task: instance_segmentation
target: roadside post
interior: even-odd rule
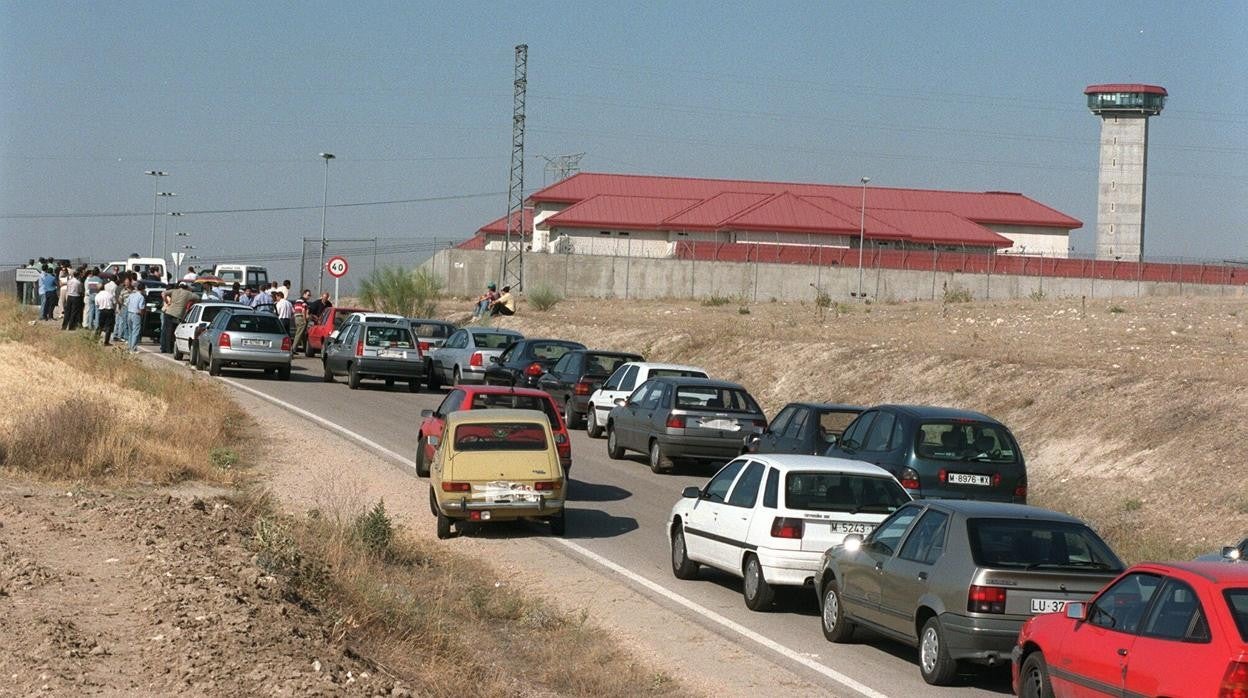
[[[348,273],[349,266],[345,257],[341,256],[335,256],[326,261],[326,270],[334,279],[334,294],[333,303],[340,303],[339,294],[339,280]]]
[[[16,270],[16,283],[21,284],[22,290],[20,301],[25,305],[35,305],[35,295],[34,290],[39,278],[40,270],[33,267],[21,267]]]

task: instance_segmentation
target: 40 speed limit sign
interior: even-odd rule
[[[326,269],[330,275],[336,279],[345,276],[349,268],[347,260],[341,256],[334,256],[326,262]]]

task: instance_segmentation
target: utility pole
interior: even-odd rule
[[[318,276],[318,288],[317,293],[319,297],[323,290],[323,281],[325,262],[325,255],[327,246],[326,233],[326,220],[328,185],[329,167],[329,161],[335,158],[334,154],[326,152],[322,152],[318,155],[324,160],[325,164],[323,199],[321,228],[320,257]],[[334,302],[338,302],[338,298],[333,298]]]
[[[160,189],[159,178],[170,175],[167,172],[158,170],[148,170],[143,174],[153,176],[155,185],[154,190],[152,230],[151,257],[155,255],[155,247],[157,224],[157,209]]]
[[[527,82],[527,43],[515,46],[512,146],[509,172],[510,176],[508,195],[507,229],[504,244],[500,277],[500,284],[518,289],[523,289],[523,255],[525,246],[523,213],[524,191],[524,151],[525,105]],[[516,247],[513,254],[513,243]]]
[[[863,257],[865,250],[865,204],[867,185],[870,181],[870,177],[863,176],[860,180],[862,187],[862,195],[860,211],[860,236],[858,274],[858,288],[856,296],[861,300],[865,300],[862,287],[863,281]]]
[[[584,152],[555,156],[541,156],[545,161],[543,185],[556,183],[580,172],[580,161],[587,154]]]

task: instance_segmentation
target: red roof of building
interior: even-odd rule
[[[489,223],[478,230],[478,234],[506,234],[508,229],[507,224],[508,220],[508,216],[503,216]],[[523,226],[513,226],[513,232],[530,233],[533,229],[533,210],[530,208],[522,208]],[[518,216],[512,215],[512,221],[515,222]]]
[[[661,229],[665,219],[700,203],[698,199],[603,194],[587,198],[545,219],[543,224],[548,227],[560,227],[628,229]]]
[[[1168,96],[1167,90],[1163,87],[1154,85],[1140,84],[1098,84],[1085,87],[1084,94],[1119,93],[1141,93],[1156,94]]]

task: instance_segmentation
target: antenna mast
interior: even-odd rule
[[[504,245],[500,281],[502,285],[508,285],[518,290],[523,289],[523,258],[525,239],[523,212],[524,194],[524,151],[525,105],[527,82],[527,43],[515,46],[513,122],[508,198],[507,229]]]

